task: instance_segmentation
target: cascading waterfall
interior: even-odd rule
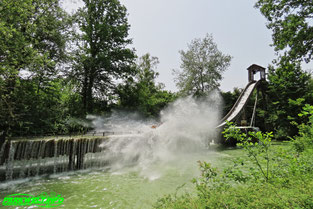
[[[99,156],[103,155],[104,148],[98,146],[108,138],[104,137],[101,138],[89,138],[67,139],[34,140],[19,140],[5,141],[5,142],[0,149],[0,181],[9,180],[51,173],[65,172],[71,170],[85,169],[99,165],[98,163],[94,163],[94,161],[103,161],[105,159],[100,157],[95,158],[91,157],[85,158],[86,155],[91,156],[95,155]],[[101,165],[105,165],[105,162],[101,162]]]
[[[10,147],[8,159],[6,161],[6,171],[5,175],[7,180],[11,180],[13,175],[14,161],[14,155],[16,150],[15,147],[14,147],[12,142],[10,142]]]

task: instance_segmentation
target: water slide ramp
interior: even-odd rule
[[[253,91],[259,83],[260,81],[255,82],[255,81],[247,84],[247,85],[243,91],[240,95],[236,102],[232,108],[229,112],[221,121],[220,125],[217,126],[217,128],[220,128],[226,125],[226,121],[230,121],[230,122],[235,120],[245,106]]]

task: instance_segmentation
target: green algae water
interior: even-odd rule
[[[48,194],[53,193],[60,194],[64,199],[63,204],[58,207],[71,209],[78,208],[151,208],[157,199],[167,194],[175,192],[179,188],[178,193],[193,191],[192,178],[199,176],[199,172],[197,162],[198,160],[210,162],[215,166],[222,167],[229,163],[232,156],[237,155],[243,151],[235,149],[236,150],[216,151],[205,151],[195,154],[188,154],[177,156],[182,160],[168,163],[159,162],[154,164],[144,171],[135,167],[124,168],[115,171],[109,169],[87,170],[74,172],[62,173],[62,174],[31,178],[2,183],[0,187],[0,199],[3,200],[5,196],[18,193],[29,194],[36,196],[44,192]],[[11,207],[2,206],[2,202],[0,208],[9,208]],[[34,205],[28,208],[35,208]],[[16,208],[26,208],[24,207],[13,207]]]

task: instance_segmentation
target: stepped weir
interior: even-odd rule
[[[104,148],[99,145],[105,141],[108,137],[90,137],[86,138],[82,137],[83,138],[69,138],[33,140],[6,140],[2,145],[0,149],[0,181],[10,180],[14,179],[40,175],[70,171],[95,167],[100,167],[106,165],[106,163],[102,158]]]

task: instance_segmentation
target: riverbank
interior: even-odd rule
[[[272,142],[270,145],[270,155],[261,162],[261,152],[256,155],[263,168],[266,168],[268,159],[270,163],[267,171],[263,174],[254,160],[249,161],[246,159],[251,159],[251,152],[247,152],[244,158],[234,160],[233,165],[221,171],[219,171],[209,164],[205,163],[200,164],[201,174],[199,178],[194,179],[194,184],[195,192],[187,192],[180,195],[172,194],[159,199],[154,205],[155,208],[169,208],[173,209],[178,208],[271,208],[313,208],[313,152],[312,147],[306,146],[304,150],[298,150],[296,145],[292,142],[282,143]]]

